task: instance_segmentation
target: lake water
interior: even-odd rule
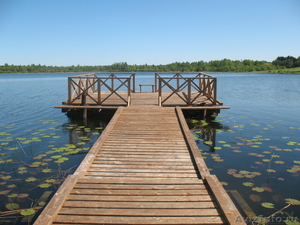
[[[231,108],[222,110],[214,122],[200,120],[196,118],[188,118],[190,126],[194,133],[194,137],[212,174],[216,174],[227,190],[237,190],[256,214],[265,217],[269,216],[291,203],[284,211],[288,215],[300,218],[300,206],[296,200],[300,200],[300,122],[299,118],[300,104],[300,75],[283,75],[244,73],[208,73],[218,78],[218,99]],[[37,209],[45,203],[38,199],[47,191],[55,191],[68,174],[73,173],[89,149],[102,132],[109,120],[109,116],[85,121],[71,119],[54,106],[67,99],[67,77],[81,73],[55,73],[53,74],[0,74],[0,102],[1,106],[0,123],[0,211],[15,210],[33,208]],[[139,83],[154,83],[154,73],[137,73],[136,90]],[[6,224],[12,224],[16,221],[20,222],[23,216],[16,210]]]

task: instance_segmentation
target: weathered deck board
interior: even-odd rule
[[[233,221],[239,214],[237,210],[216,178],[209,173],[199,151],[195,149],[195,143],[191,136],[186,124],[182,124],[183,116],[179,109],[158,107],[159,106],[131,106],[119,109],[105,130],[89,152],[82,163],[73,175],[64,183],[36,221],[34,225],[59,224],[244,224]]]

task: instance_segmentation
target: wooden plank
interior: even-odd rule
[[[168,159],[190,159],[190,157],[189,155],[173,154],[157,154],[153,153],[151,154],[147,154],[147,158],[156,159],[156,158],[159,159],[166,157],[168,157]],[[97,157],[118,157],[123,159],[126,158],[133,158],[131,157],[140,158],[145,158],[145,154],[129,154],[131,153],[126,154],[122,154],[114,153],[116,154],[110,153],[106,153],[100,152],[102,153],[97,154]]]
[[[188,107],[181,106],[180,108],[183,110],[211,110],[226,109],[230,109],[230,107],[228,106],[186,106]]]
[[[92,164],[90,168],[105,168],[107,169],[112,168],[121,170],[125,168],[130,169],[130,168],[141,169],[152,169],[153,167],[153,165],[129,165],[111,164],[106,164],[102,163],[100,164]],[[194,166],[192,165],[175,165],[177,166],[171,165],[155,165],[154,169],[155,167],[156,169],[175,170],[194,170]]]
[[[67,178],[60,187],[52,198],[51,200],[46,206],[40,215],[35,222],[34,225],[48,225],[52,224],[53,221],[61,208],[63,203],[66,199],[68,197],[69,193],[75,184],[78,178],[78,176],[74,175],[69,175]]]
[[[92,207],[84,208],[67,208],[65,207],[61,209],[60,214],[78,215],[91,216],[118,216],[116,217],[125,216],[153,216],[157,217],[168,216],[190,217],[195,216],[219,216],[218,210],[214,209],[150,209],[152,210],[144,209],[109,209],[109,210],[101,208],[90,208]]]
[[[150,148],[141,148],[137,146],[137,147],[128,148],[108,147],[108,146],[99,151],[99,154],[109,154],[113,155],[117,154],[121,155],[126,154],[132,154],[135,152],[137,153],[135,154],[146,155],[148,154],[146,153],[153,154],[164,155],[168,156],[172,154],[172,153],[177,155],[180,156],[188,156],[188,150],[186,149],[171,149],[163,148],[156,147],[152,149]]]
[[[136,161],[113,160],[109,160],[105,159],[101,160],[101,158],[99,159],[95,159],[93,163],[93,165],[98,164],[102,164],[119,165],[141,165],[141,164],[140,162]],[[171,166],[169,165],[176,166],[182,166],[180,165],[188,166],[192,165],[190,161],[183,162],[181,161],[179,162],[175,161],[163,162],[163,163],[160,161],[144,161],[142,164],[142,165],[150,165],[154,166],[158,165]]]
[[[68,196],[68,200],[72,200],[91,201],[107,201],[134,202],[145,202],[143,201],[152,202],[193,202],[212,201],[213,196],[209,195],[188,196],[120,196],[90,195],[82,195],[74,194]]]
[[[189,173],[196,174],[196,172],[194,169],[188,170],[172,169],[174,170],[168,169],[162,169],[150,168],[146,169],[128,168],[124,169],[116,168],[107,168],[95,167],[91,166],[88,170],[88,172],[119,172],[121,171],[122,173],[126,172],[133,173],[182,173]]]
[[[74,224],[75,222],[79,224],[146,224],[172,224],[176,225],[197,224],[206,224],[210,225],[219,224],[224,224],[222,218],[218,217],[209,216],[205,217],[198,216],[192,217],[154,217],[156,216],[150,217],[125,217],[103,216],[90,216],[84,217],[77,215],[78,216],[72,215],[59,215],[56,220],[56,225],[63,224],[65,225],[70,224]]]
[[[118,106],[109,106],[93,105],[83,105],[85,106],[77,105],[58,105],[53,108],[71,109],[117,109],[120,107]]]
[[[123,208],[138,209],[154,209],[152,208],[161,209],[197,209],[212,208],[216,208],[216,207],[215,203],[211,201],[212,202],[115,202],[87,201],[78,201],[74,200],[70,201],[68,200],[64,203],[64,207],[85,208],[104,208],[108,209],[117,208],[121,209],[119,208],[125,209]]]
[[[127,178],[121,177],[114,179],[107,178],[103,178],[99,177],[101,178],[86,179],[88,178],[82,178],[77,182],[80,183],[86,183],[105,184],[203,184],[203,180],[199,179],[189,178],[184,179],[178,178],[159,178],[153,179],[133,178]]]
[[[114,172],[86,172],[85,176],[88,177],[136,177],[155,178],[165,177],[174,178],[197,178],[197,173],[193,174],[183,173],[185,174],[179,173],[135,173],[123,172],[125,173],[119,172],[120,173]]]
[[[178,140],[174,142],[158,141],[151,141],[153,140],[145,141],[141,141],[137,143],[136,140],[130,140],[130,139],[126,141],[127,142],[123,144],[126,145],[130,145],[132,144],[144,146],[152,145],[153,146],[157,145],[164,146],[162,145],[171,146],[178,146],[178,145],[186,147],[186,145],[184,141],[182,140]],[[104,146],[117,143],[119,144],[120,140],[117,140],[108,138],[105,142],[103,146]],[[113,133],[112,131],[111,134]]]
[[[145,184],[104,184],[84,183],[77,183],[75,187],[73,188],[78,188],[95,189],[100,190],[104,189],[111,190],[109,189],[116,190],[206,190],[206,186],[202,184],[187,184],[189,185],[183,184],[179,185],[175,184],[166,184],[168,185],[162,184],[155,184],[151,185]]]
[[[159,162],[157,161],[166,162],[180,162],[178,161],[184,162],[188,162],[192,161],[190,159],[174,158],[170,159],[172,158],[165,159],[159,158],[153,158],[149,157],[151,158],[139,158],[140,162],[154,161]],[[131,161],[136,161],[136,157],[130,157],[119,159],[121,158],[113,157],[102,157],[96,156],[96,158],[94,159],[101,160],[114,160]]]
[[[242,218],[239,212],[234,204],[228,195],[219,181],[215,175],[208,175],[210,176],[206,176],[206,180],[213,193],[219,204],[227,221],[230,225],[236,225],[241,224],[246,225],[245,221],[237,220],[237,218]]]
[[[75,188],[69,193],[73,194],[86,195],[103,195],[108,196],[112,195],[119,196],[148,196],[191,196],[205,195],[209,194],[207,190],[206,189],[198,190],[168,190],[170,189],[164,190],[135,190],[137,189],[131,190],[126,189],[124,190],[110,190],[104,189],[102,190],[85,188],[83,189],[79,188]]]

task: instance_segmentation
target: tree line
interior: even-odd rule
[[[277,57],[277,59],[272,62],[273,65],[282,66],[288,68],[300,67],[300,56],[297,58],[296,58],[292,56],[284,57],[280,56],[282,57]]]
[[[33,64],[29,65],[7,65],[9,64],[0,65],[0,73],[45,73],[68,72],[148,72],[166,72],[170,71],[187,72],[193,71],[198,72],[246,72],[267,71],[271,71],[288,68],[300,67],[300,57],[296,58],[292,56],[286,57],[278,57],[272,62],[245,59],[247,60],[231,60],[229,59],[215,60],[207,62],[202,61],[194,62],[178,62],[162,65],[150,65],[146,64],[142,65],[129,65],[125,62],[119,62],[111,65],[95,66],[71,65],[73,66],[55,66],[37,65]]]

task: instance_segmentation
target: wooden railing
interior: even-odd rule
[[[114,94],[116,95],[128,105],[132,104],[131,103],[131,93],[135,93],[135,73],[94,73],[90,74],[86,74],[78,76],[70,77],[68,79],[68,104],[73,104],[76,100],[81,99],[81,103],[85,105],[87,97],[94,104],[101,105]],[[122,97],[119,92],[123,88],[127,93],[127,98]],[[117,76],[115,75],[125,75],[123,74],[130,75],[129,77],[125,77]],[[104,75],[109,75],[106,77],[98,77],[99,74]]]
[[[217,84],[216,77],[211,76],[203,73],[181,73],[183,74],[177,73],[171,77],[164,77],[161,75],[169,75],[175,73],[155,73],[155,89],[159,94],[158,100],[161,107],[171,96],[176,95],[184,101],[187,105],[191,105],[201,96],[206,96],[208,100],[212,102],[213,106],[217,104]],[[172,91],[169,95],[163,98],[162,93],[164,91]],[[196,74],[196,77],[186,77],[181,75],[184,74]],[[187,94],[184,97],[179,93],[186,90]]]

